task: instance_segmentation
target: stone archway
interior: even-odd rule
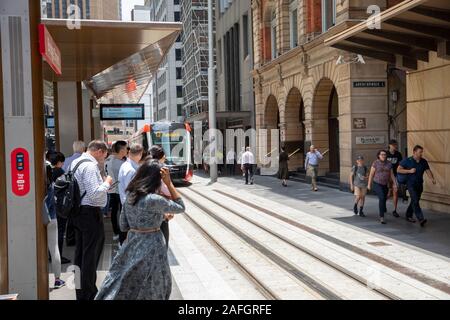
[[[304,162],[305,129],[304,124],[304,106],[302,97],[299,89],[293,87],[289,92],[286,99],[283,121],[282,125],[284,133],[282,141],[286,147],[286,151],[290,154],[300,149],[290,160],[289,164],[292,171],[296,171],[301,168],[303,168]]]
[[[322,78],[318,83],[315,90],[312,107],[312,126],[311,131],[312,143],[322,152],[329,150],[321,164],[319,173],[322,175],[330,175],[339,178],[340,166],[339,128],[339,101],[337,91],[333,82],[328,78]]]
[[[276,143],[272,143],[272,130],[278,130],[280,123],[280,115],[278,103],[277,99],[274,95],[270,95],[267,99],[266,102],[264,116],[264,123],[267,130],[266,147],[262,149],[264,154],[260,154],[260,157],[263,158],[268,154],[269,159],[272,154],[277,155],[279,151],[280,136]]]

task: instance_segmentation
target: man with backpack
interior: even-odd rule
[[[423,182],[424,184],[423,176],[425,172],[431,180],[433,184],[436,185],[436,181],[427,161],[423,157],[423,146],[418,145],[413,148],[413,156],[405,159],[400,164],[398,170],[398,183],[406,185],[411,199],[410,203],[407,210],[406,217],[407,221],[414,223],[417,221],[412,217],[414,212],[422,227],[426,226],[427,221],[424,217],[420,204],[421,196],[423,192]]]
[[[354,192],[355,198],[355,202],[353,210],[355,215],[360,215],[361,217],[365,217],[363,210],[365,202],[365,198],[367,194],[368,184],[368,178],[369,172],[368,168],[364,164],[364,156],[358,156],[356,161],[356,165],[353,165],[349,180],[351,191]],[[359,211],[357,210],[359,205]]]
[[[96,271],[99,263],[105,240],[102,210],[106,205],[107,201],[107,193],[111,186],[113,179],[108,176],[103,180],[97,163],[104,161],[107,155],[107,146],[105,142],[101,141],[94,141],[89,144],[87,152],[73,162],[71,166],[71,171],[79,189],[80,200],[79,209],[72,214],[76,238],[75,263],[80,269],[81,273],[81,288],[76,290],[77,300],[93,300],[97,293],[96,280],[97,276]]]

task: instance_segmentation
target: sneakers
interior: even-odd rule
[[[421,220],[420,223],[421,227],[425,227],[426,223],[427,225],[427,220],[425,219],[423,220]]]
[[[59,279],[58,278],[55,282],[54,287],[54,289],[59,289],[65,286],[66,284],[63,280]]]
[[[363,211],[363,210],[362,206],[359,211],[359,216],[362,217],[366,217]]]
[[[380,218],[380,220],[381,224],[386,225],[387,223],[385,219],[386,218]]]
[[[393,213],[392,213],[395,218],[400,218],[400,215],[396,212],[398,211],[394,210]]]

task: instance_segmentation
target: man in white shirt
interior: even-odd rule
[[[311,145],[310,150],[311,151],[307,153],[305,163],[305,168],[307,172],[307,173],[312,179],[312,190],[316,192],[318,191],[317,184],[317,180],[319,164],[320,160],[323,160],[324,156],[324,155],[319,152],[315,147],[314,145]]]
[[[253,167],[255,163],[255,158],[252,152],[250,147],[247,147],[245,153],[243,153],[241,162],[241,168],[245,173],[246,185],[248,185],[249,183],[249,177],[250,179],[250,183],[252,186],[254,183],[254,172]]]
[[[78,183],[80,190],[80,194],[82,198],[80,212],[73,216],[73,222],[75,230],[76,243],[75,258],[75,265],[79,267],[81,280],[81,289],[76,290],[77,300],[93,300],[98,292],[96,285],[96,271],[99,263],[105,240],[102,210],[106,205],[107,201],[107,193],[111,186],[113,179],[109,176],[102,180],[98,163],[105,160],[107,154],[107,146],[105,142],[101,141],[94,141],[89,144],[87,152],[73,162],[71,166],[71,170],[77,169],[73,176]]]
[[[235,172],[235,162],[236,152],[232,149],[234,148],[230,148],[226,156],[226,163],[228,170],[228,172],[229,176],[233,176]]]
[[[121,204],[124,205],[126,200],[126,190],[129,184],[134,177],[140,165],[140,162],[143,156],[144,149],[142,145],[137,143],[131,145],[129,152],[127,161],[121,166],[119,171],[118,178],[119,184],[118,189],[120,196]]]
[[[116,141],[113,145],[112,149],[113,153],[106,161],[105,168],[106,174],[113,178],[113,187],[109,191],[110,202],[111,210],[111,221],[114,235],[113,238],[114,241],[120,240],[119,214],[120,214],[122,208],[121,203],[118,187],[118,177],[121,166],[125,163],[124,159],[128,152],[128,143],[125,141]]]

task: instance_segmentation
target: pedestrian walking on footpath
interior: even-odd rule
[[[167,159],[164,151],[162,147],[158,146],[153,146],[149,151],[149,157],[152,159],[157,161],[164,167]],[[160,229],[164,236],[166,243],[167,250],[169,247],[170,232],[169,227],[169,221],[173,219],[174,215],[171,213],[167,213],[161,225]],[[159,190],[158,189],[158,194],[170,199],[171,195],[169,191],[168,186],[161,180],[161,186]]]
[[[324,154],[322,154],[319,150],[318,151],[314,145],[311,145],[310,150],[307,154],[306,156],[305,165],[305,170],[307,171],[307,175],[311,177],[312,179],[312,190],[316,192],[318,191],[317,182],[318,173],[319,165],[320,160],[323,160],[324,156],[328,151],[324,152]]]
[[[77,300],[93,300],[98,292],[96,285],[97,273],[96,273],[102,252],[105,239],[102,209],[107,205],[107,193],[111,186],[113,179],[108,176],[104,179],[102,178],[99,167],[99,163],[104,162],[107,155],[107,146],[105,142],[96,140],[89,144],[87,152],[72,163],[71,171],[74,171],[74,178],[77,182],[80,190],[80,196],[82,197],[80,211],[73,216],[73,222],[75,229],[76,238],[75,265],[80,269],[81,284],[81,288],[76,290],[76,294]]]
[[[86,150],[86,144],[82,141],[75,141],[73,144],[73,154],[69,157],[66,160],[63,167],[64,172],[68,172],[71,166],[73,161],[79,158]]]
[[[356,160],[356,164],[352,168],[349,179],[350,187],[352,192],[354,192],[355,197],[355,201],[353,210],[355,215],[358,215],[362,217],[366,217],[363,211],[364,209],[365,200],[367,192],[368,184],[369,171],[367,167],[364,162],[364,156],[358,156]]]
[[[63,167],[65,166],[66,157],[60,152],[56,152],[49,155],[49,162],[51,174],[49,178],[51,183],[55,183],[58,178],[65,174]],[[58,231],[57,230],[58,241],[57,241],[61,263],[63,264],[67,264],[71,263],[71,260],[63,256],[64,238],[65,238],[66,230],[68,219],[61,216],[55,207],[56,212],[56,216]]]
[[[45,201],[44,201],[47,214],[48,214],[49,220],[47,226],[47,242],[51,260],[52,270],[54,274],[55,280],[54,285],[54,289],[58,289],[65,286],[65,282],[61,278],[61,259],[60,250],[58,244],[59,237],[58,230],[58,226],[57,213],[55,204],[54,185],[53,173],[54,169],[52,167],[49,163],[46,167],[46,189],[47,191]],[[51,163],[54,163],[54,159],[58,158],[59,154],[52,154],[49,159]],[[56,164],[61,167],[64,162]]]
[[[413,219],[413,212],[423,228],[426,225],[427,221],[424,217],[423,212],[420,206],[420,202],[423,191],[424,178],[423,180],[424,173],[426,173],[434,185],[437,183],[433,173],[431,170],[427,160],[423,158],[423,146],[418,145],[413,148],[413,156],[403,160],[400,164],[398,170],[399,177],[398,175],[399,182],[406,185],[411,199],[406,214],[407,221],[414,223],[417,221]]]
[[[250,147],[247,147],[245,152],[243,153],[242,157],[242,161],[241,170],[244,172],[246,181],[245,184],[248,185],[250,181],[251,186],[252,185],[254,184],[254,170],[255,158],[252,152]]]
[[[119,214],[120,214],[122,208],[121,204],[119,191],[118,186],[119,182],[118,178],[120,169],[125,161],[123,160],[126,156],[128,152],[128,145],[126,141],[116,141],[113,146],[112,150],[112,154],[107,160],[105,164],[105,168],[106,174],[113,178],[113,184],[111,188],[108,193],[109,197],[109,201],[111,208],[111,221],[114,235],[112,240],[116,241],[120,240]]]
[[[138,169],[141,164],[144,153],[144,149],[142,145],[136,143],[131,145],[129,149],[127,161],[121,166],[119,171],[118,178],[119,183],[118,188],[122,209],[126,199],[126,190],[134,177]],[[127,237],[127,233],[120,230],[120,223],[119,228],[120,231],[119,236],[119,241],[121,247],[125,241]],[[120,221],[120,217],[121,211],[119,214],[119,223]]]
[[[396,140],[390,140],[389,145],[389,149],[387,152],[387,160],[392,164],[393,168],[394,175],[396,179],[394,180],[397,180],[397,170],[403,158],[402,154],[398,151],[398,144]],[[391,181],[389,185],[389,196],[392,195],[393,199],[393,203],[394,207],[393,214],[394,217],[399,218],[400,216],[397,211],[398,207],[399,189],[397,189],[393,188],[393,181]]]
[[[236,156],[236,152],[232,149],[234,148],[230,148],[226,156],[226,163],[228,171],[228,175],[230,176],[234,176],[235,172],[235,166]]]
[[[65,230],[65,235],[66,244],[69,248],[75,246],[75,232],[72,219],[69,215],[69,219],[65,219],[65,222],[60,219],[58,220],[58,224],[59,230]],[[82,154],[86,152],[86,145],[84,141],[75,141],[73,144],[73,153],[70,157],[66,158],[63,168],[64,172],[68,172],[70,169],[73,162],[74,161],[79,158]],[[62,258],[63,265],[65,263],[70,263],[70,260],[63,257]]]
[[[172,277],[168,260],[168,254],[164,237],[160,229],[166,213],[181,213],[186,210],[182,199],[171,181],[169,169],[164,167],[156,160],[146,160],[138,170],[134,178],[127,189],[127,199],[124,205],[120,223],[122,231],[129,231],[128,238],[117,254],[98,294],[95,300],[168,300],[171,294],[172,286]],[[173,200],[168,199],[158,194],[162,182],[165,183]]]
[[[372,165],[369,177],[368,188],[369,192],[372,188],[377,195],[379,200],[379,211],[380,221],[382,224],[386,224],[385,215],[387,211],[387,207],[386,205],[388,194],[388,185],[392,179],[393,187],[394,189],[398,189],[398,185],[393,173],[392,164],[387,159],[387,151],[382,150],[377,153],[377,160],[374,161]]]
[[[287,181],[289,178],[289,168],[288,164],[289,158],[289,154],[286,152],[285,147],[281,147],[281,151],[279,155],[279,177],[282,181],[282,186],[287,187]]]

